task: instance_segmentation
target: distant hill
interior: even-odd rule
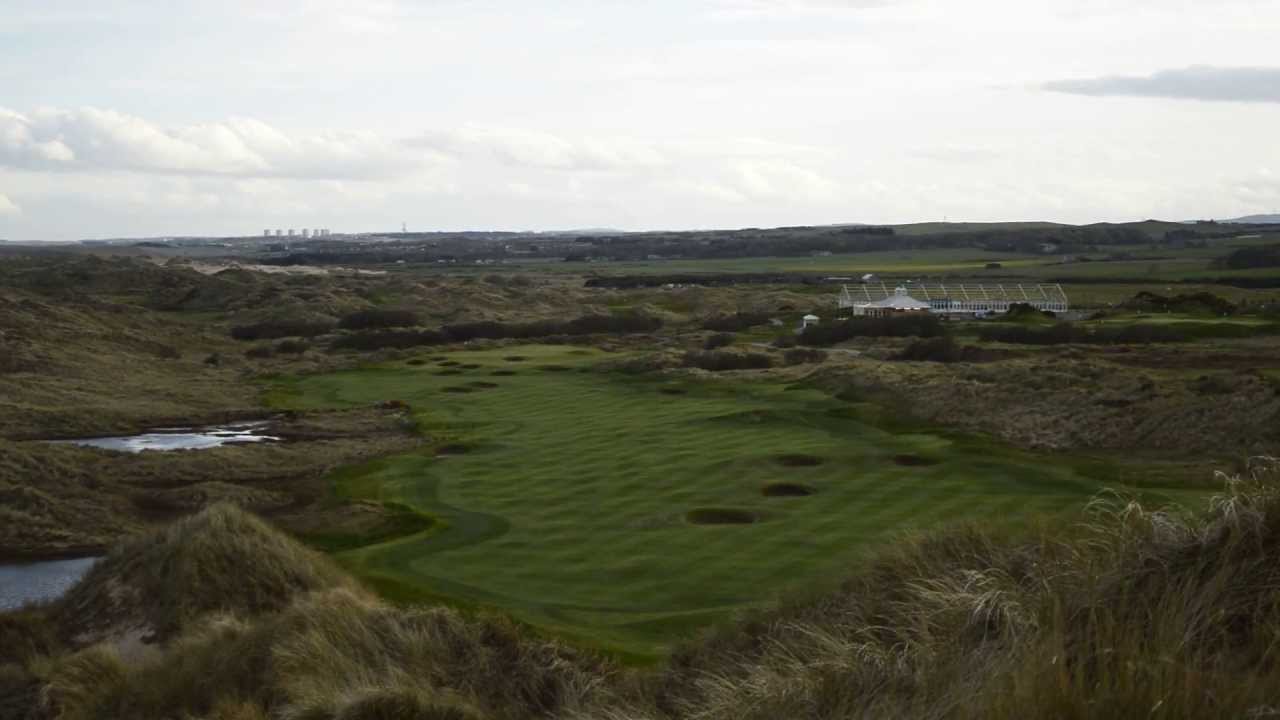
[[[1259,214],[1229,219],[1220,220],[1217,222],[1226,223],[1263,224],[1280,224],[1280,214]]]

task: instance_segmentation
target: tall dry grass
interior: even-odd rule
[[[1280,468],[1274,458],[1256,458],[1243,476],[1231,478],[1204,514],[1151,509],[1117,496],[1100,498],[1089,507],[1090,521],[1078,527],[1044,527],[1031,539],[1016,542],[973,527],[927,536],[880,558],[833,592],[750,619],[678,654],[664,671],[622,705],[598,708],[576,717],[633,720],[664,718],[763,720],[767,718],[1187,718],[1280,716],[1280,503]]]

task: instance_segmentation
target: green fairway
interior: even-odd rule
[[[425,532],[342,552],[338,559],[388,596],[498,607],[536,625],[596,646],[648,656],[733,610],[767,602],[785,590],[837,573],[853,552],[898,530],[966,518],[1005,520],[1015,515],[1077,508],[1100,484],[1074,470],[979,440],[886,430],[864,421],[862,409],[818,392],[769,382],[640,379],[592,368],[607,355],[596,350],[524,345],[496,350],[455,352],[420,365],[401,364],[279,381],[271,390],[271,402],[282,408],[344,407],[395,399],[409,402],[423,431],[432,438],[431,449],[340,470],[332,478],[339,495],[402,503],[440,520]]]

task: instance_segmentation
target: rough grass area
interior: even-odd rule
[[[410,720],[441,718],[456,720],[740,720],[885,718],[1029,720],[1071,718],[1251,718],[1271,715],[1280,678],[1275,649],[1280,642],[1280,464],[1261,458],[1199,512],[1154,509],[1120,496],[1101,496],[1082,517],[1009,532],[968,525],[916,536],[839,571],[845,579],[689,640],[661,667],[628,669],[541,636],[508,619],[434,607],[392,608],[360,591],[318,558],[259,521],[225,505],[113,550],[109,563],[82,580],[73,598],[116,593],[142,578],[155,607],[180,608],[171,638],[141,646],[116,634],[97,644],[81,635],[74,601],[0,616],[0,708],[7,717],[70,720],[179,717],[203,720]],[[198,583],[213,573],[231,575],[237,569],[239,583],[213,578],[213,603]],[[134,615],[115,615],[114,627],[130,631]],[[740,534],[747,527],[695,531]]]
[[[609,354],[547,346],[523,346],[516,350],[532,367],[557,365],[576,372],[524,372],[480,393],[454,394],[458,383],[403,364],[280,381],[271,395],[281,407],[301,409],[365,404],[388,397],[402,398],[415,409],[415,420],[441,449],[397,455],[342,470],[330,478],[340,496],[401,503],[440,520],[428,533],[338,554],[339,561],[388,597],[402,601],[435,601],[505,609],[523,620],[595,646],[653,657],[694,628],[722,619],[734,611],[766,604],[779,594],[843,566],[848,557],[903,530],[961,518],[996,519],[1077,510],[1107,479],[1080,473],[1073,467],[969,438],[906,430],[890,431],[860,419],[863,409],[794,384],[726,379],[705,382],[629,376],[596,368]],[[769,521],[718,527],[687,523],[685,514],[696,508],[734,508]],[[480,365],[467,375],[484,379],[514,351],[508,348],[451,353],[461,364]],[[780,502],[760,489],[778,482],[799,482],[821,494],[822,502]],[[938,467],[902,467],[892,458],[908,454],[940,458]],[[458,443],[485,448],[483,452],[450,453]],[[674,386],[686,392],[677,396],[657,392]]]
[[[1040,532],[1007,537],[971,527],[928,536],[886,551],[839,586],[724,628],[706,641],[689,644],[625,710],[613,706],[605,717],[621,720],[696,718],[771,720],[775,718],[1160,718],[1265,717],[1274,712],[1280,669],[1274,652],[1280,643],[1280,562],[1280,474],[1274,461],[1262,461],[1213,500],[1207,513],[1157,510],[1115,496],[1094,502],[1083,525],[1052,524]]]
[[[421,441],[402,409],[365,407],[336,413],[306,413],[275,421],[269,432],[286,438],[287,442],[231,445],[202,451],[129,454],[60,444],[0,441],[0,560],[99,554],[121,537],[225,501],[276,518],[318,501],[326,492],[320,479],[334,467],[416,447]],[[309,518],[300,518],[317,537],[327,532],[341,534],[342,530],[310,527]],[[390,525],[371,532],[387,539]]]
[[[328,562],[257,519],[222,505],[116,548],[63,601],[45,610],[0,616],[0,705],[5,717],[74,720],[171,717],[219,719],[314,718],[361,720],[530,718],[553,716],[581,704],[614,675],[610,664],[533,634],[502,617],[466,617],[444,608],[393,609],[372,598]],[[163,627],[170,632],[138,642],[139,633]]]
[[[230,505],[221,504],[172,524],[159,533],[149,534],[113,548],[67,595],[57,608],[61,626],[75,628],[79,636],[109,636],[126,627],[150,639],[169,637],[194,618],[209,612],[254,614],[282,609],[297,594],[326,588],[355,587],[350,578],[336,568],[328,558],[304,548],[259,520]]]

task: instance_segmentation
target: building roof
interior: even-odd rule
[[[927,303],[905,295],[897,295],[878,301],[866,303],[865,306],[871,308],[883,308],[899,310],[928,310],[931,306]]]
[[[900,286],[894,289],[894,294],[878,301],[867,302],[864,307],[875,308],[881,308],[899,310],[928,310],[931,306],[926,302],[917,299],[910,296],[906,288]]]
[[[912,283],[909,287],[890,287],[882,282],[844,285],[838,303],[840,307],[854,307],[882,301],[902,293],[929,301],[942,300],[971,302],[976,301],[1042,303],[1067,305],[1068,298],[1059,284],[1024,285],[1020,284],[975,284],[927,282]]]

